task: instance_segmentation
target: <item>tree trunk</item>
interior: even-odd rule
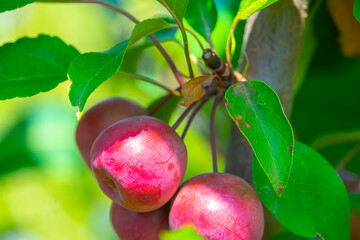
[[[276,91],[279,96],[286,115],[289,116],[292,108],[293,92],[293,88],[303,32],[304,23],[304,19],[307,15],[305,11],[307,10],[307,0],[280,0],[280,1],[252,16],[247,20],[244,43],[246,47],[244,48],[249,58],[249,67],[245,77],[249,80],[257,79],[265,82]],[[227,158],[226,172],[238,175],[251,184],[252,184],[252,149],[247,141],[234,124],[230,136],[229,146]],[[276,223],[272,217],[265,213],[266,223],[264,240],[271,236],[275,227]]]

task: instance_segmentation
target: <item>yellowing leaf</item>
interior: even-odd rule
[[[347,57],[360,57],[360,24],[356,19],[353,14],[353,7],[356,0],[327,0],[326,2],[330,13],[339,31],[339,40],[341,47],[342,53]]]
[[[184,84],[181,90],[182,94],[184,98],[184,102],[182,105],[186,107],[190,106],[193,103],[201,99],[205,94],[205,86],[207,86],[211,84],[214,78],[214,76],[201,76],[192,79]]]

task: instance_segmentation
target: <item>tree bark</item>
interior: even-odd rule
[[[286,115],[289,116],[291,112],[293,96],[293,88],[299,55],[304,25],[304,20],[307,16],[306,12],[308,4],[306,0],[280,0],[280,1],[252,16],[247,21],[244,40],[245,50],[249,59],[249,67],[246,76],[247,80],[257,79],[265,82],[276,91],[279,96]],[[240,176],[252,185],[252,150],[247,140],[233,123],[232,130],[230,136],[229,146],[227,156],[226,172]],[[272,235],[276,222],[265,213],[266,225],[264,239]]]

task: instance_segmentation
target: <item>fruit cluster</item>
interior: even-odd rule
[[[86,112],[79,122],[76,132],[76,141],[79,149],[87,165],[93,172],[101,189],[113,202],[110,213],[112,225],[120,239],[127,240],[139,239],[144,240],[159,239],[159,231],[167,229],[177,229],[187,225],[191,226],[206,239],[227,239],[260,240],[263,234],[264,222],[262,205],[256,193],[247,183],[237,176],[223,173],[209,173],[196,176],[188,180],[179,188],[187,166],[187,150],[182,139],[173,128],[161,120],[148,116],[146,111],[134,103],[120,98],[112,98],[98,104]]]

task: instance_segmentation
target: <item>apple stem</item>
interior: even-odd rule
[[[183,141],[189,128],[194,118],[198,112],[202,107],[210,98],[204,98],[200,103],[194,110],[191,114],[188,121],[187,122],[185,127],[181,136],[182,140],[183,138]]]
[[[218,172],[217,159],[216,147],[214,125],[215,119],[215,115],[218,104],[221,102],[223,94],[218,94],[215,99],[212,107],[210,119],[210,137],[212,154],[213,172]]]
[[[195,102],[193,103],[189,106],[186,109],[180,116],[178,120],[176,121],[172,127],[175,131],[177,128],[185,118],[191,110],[196,104],[198,102]]]
[[[131,14],[112,4],[104,2],[97,0],[88,0],[68,1],[63,0],[65,1],[58,0],[60,1],[48,0],[37,0],[37,2],[52,3],[91,3],[101,5],[123,15],[124,16],[134,23],[137,24],[140,22],[133,16]],[[165,49],[163,47],[160,42],[155,36],[154,34],[150,34],[148,37],[150,38],[156,47],[160,52],[168,63],[176,79],[180,86],[182,86],[186,82],[185,80],[178,70],[173,60],[169,55]]]

